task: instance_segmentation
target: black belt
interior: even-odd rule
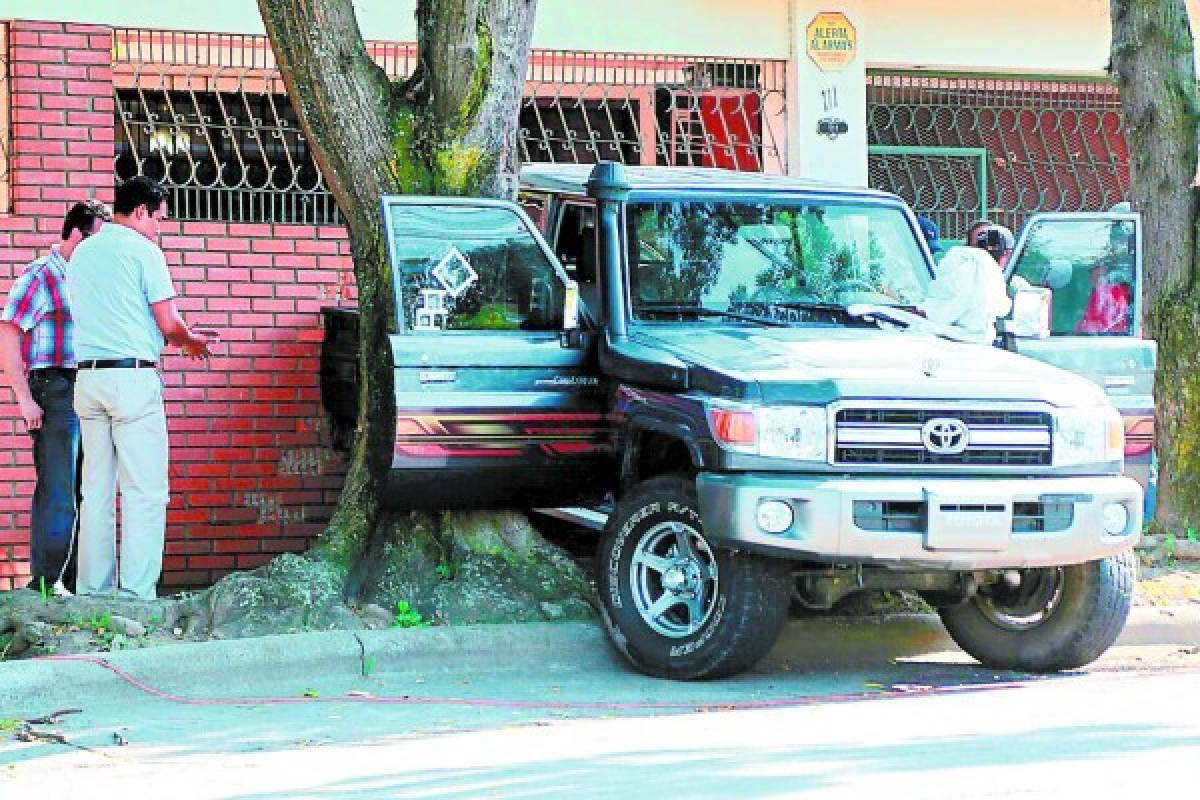
[[[78,362],[78,369],[125,369],[148,368],[157,368],[157,362],[132,358],[123,358],[121,359],[111,359],[83,360]]]
[[[76,368],[72,367],[38,367],[30,370],[30,376],[36,376],[40,374],[48,375],[53,374],[57,374],[73,378],[76,373]]]

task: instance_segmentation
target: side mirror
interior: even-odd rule
[[[1022,287],[1017,289],[1013,299],[1013,309],[1011,318],[1005,321],[1004,332],[1018,338],[1043,339],[1050,337],[1051,290],[1038,287]]]

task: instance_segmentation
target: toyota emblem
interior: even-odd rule
[[[955,418],[940,417],[931,419],[922,428],[922,442],[929,452],[936,455],[956,455],[964,452],[968,444],[968,429],[965,423]]]

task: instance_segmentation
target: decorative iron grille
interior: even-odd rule
[[[899,193],[919,212],[935,218],[947,238],[962,238],[969,223],[986,207],[987,216],[1016,230],[1030,214],[1041,211],[1101,211],[1127,198],[1129,183],[1128,156],[1117,89],[1110,82],[872,72],[868,76],[869,169],[871,185]]]
[[[116,172],[119,182],[142,173],[165,183],[172,192],[172,213],[178,218],[334,224],[341,221],[285,92],[268,40],[263,36],[133,29],[115,30],[114,80],[116,88],[117,144]],[[638,164],[701,165],[743,170],[785,172],[785,61],[550,50],[536,50],[532,55],[520,118],[520,145],[524,161],[591,163],[603,159]],[[415,65],[416,49],[413,43],[368,42],[368,51],[393,79],[408,75]]]

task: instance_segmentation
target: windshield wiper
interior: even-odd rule
[[[723,318],[754,323],[766,326],[781,327],[787,326],[785,322],[732,311],[680,304],[658,304],[652,303],[637,306],[635,310],[642,313],[665,314],[688,314]]]
[[[852,304],[846,308],[847,313],[854,317],[866,320],[885,320],[894,325],[917,332],[931,334],[951,341],[971,343],[980,343],[979,337],[971,335],[953,326],[939,324],[910,311],[906,307],[865,304]]]

